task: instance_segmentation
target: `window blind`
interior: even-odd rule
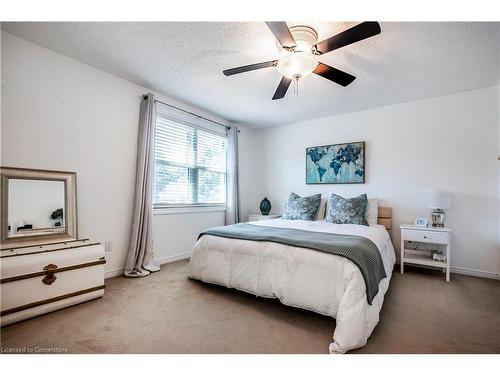
[[[227,138],[222,135],[216,134],[198,127],[193,126],[156,114],[155,153],[154,200],[155,207],[183,206],[198,205],[202,206],[219,205],[225,205],[226,197],[226,160]]]

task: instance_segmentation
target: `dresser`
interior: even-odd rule
[[[104,249],[101,244],[85,239],[58,243],[12,248],[3,248],[0,255],[1,265],[0,293],[1,297],[1,312],[0,319],[1,327],[20,321],[104,296],[104,266],[106,262],[104,254]]]
[[[401,231],[401,253],[400,260],[401,274],[404,274],[404,265],[407,264],[436,267],[445,270],[446,274],[446,281],[450,281],[451,236],[452,232],[450,228],[442,227],[421,227],[403,223],[400,227]],[[438,251],[444,255],[445,259],[441,260],[437,260],[433,259],[431,254],[433,250]],[[406,248],[405,242],[415,244],[415,249]],[[425,245],[425,250],[419,252],[418,248],[421,244]]]

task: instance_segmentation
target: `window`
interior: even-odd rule
[[[154,194],[154,204],[155,208],[166,207],[197,206],[225,206],[226,196],[226,155],[227,141],[224,128],[224,134],[220,134],[201,127],[195,126],[183,121],[174,120],[157,112],[156,121]]]

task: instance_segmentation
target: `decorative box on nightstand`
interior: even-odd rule
[[[266,215],[254,214],[250,214],[248,218],[248,219],[250,222],[255,221],[265,220],[278,218],[282,216],[281,215],[273,214]]]
[[[450,281],[450,266],[451,244],[451,229],[444,227],[421,227],[404,224],[400,226],[401,232],[401,258],[400,263],[402,275],[404,272],[404,263],[408,264],[429,266],[441,268],[446,271],[446,281]],[[435,249],[445,254],[445,260],[434,260],[430,254],[432,250],[428,249],[424,251],[405,248],[405,242],[417,243],[417,247],[422,244],[429,245],[435,245],[436,248],[440,247],[442,249]]]

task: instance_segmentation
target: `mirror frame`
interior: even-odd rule
[[[9,167],[2,167],[0,169],[1,193],[0,232],[0,248],[3,250],[21,247],[35,246],[41,244],[65,242],[78,239],[77,226],[77,211],[76,188],[76,172],[70,172],[34,169]],[[9,179],[39,180],[60,181],[64,181],[65,202],[64,206],[66,231],[61,233],[34,235],[17,237],[8,237],[8,205]]]

